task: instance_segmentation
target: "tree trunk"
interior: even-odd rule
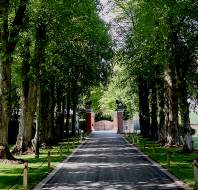
[[[159,108],[159,136],[158,141],[163,145],[165,145],[166,140],[166,136],[165,119],[165,93],[164,82],[163,80],[159,80],[158,85],[158,92]]]
[[[67,113],[66,118],[66,134],[68,137],[69,133],[69,127],[70,113],[71,103],[70,92],[68,92],[67,95],[67,111],[66,115]]]
[[[42,83],[41,94],[41,109],[40,126],[40,142],[42,146],[47,144],[48,140],[47,132],[48,130],[47,120],[49,112],[48,110],[49,104],[49,93],[47,89],[47,87],[45,87],[44,83]]]
[[[8,128],[10,112],[10,107],[11,77],[11,69],[12,55],[15,49],[20,31],[22,26],[22,21],[25,13],[27,2],[27,0],[21,0],[12,23],[11,22],[12,28],[10,32],[8,26],[9,5],[9,1],[0,1],[0,16],[1,20],[0,25],[0,43],[1,48],[0,57],[0,144],[5,147],[5,149],[7,153],[6,155],[0,152],[0,157],[8,158],[7,155],[10,155],[9,150],[6,145],[7,145],[8,141]]]
[[[76,118],[77,104],[75,100],[73,102],[72,111],[73,109],[72,120],[72,136],[75,136],[76,134]]]
[[[150,132],[150,122],[149,105],[149,90],[147,84],[147,82],[141,77],[139,77],[138,85],[139,91],[139,115],[140,123],[141,133],[146,137],[148,137]]]
[[[22,69],[22,76],[21,76],[23,80],[22,83],[22,94],[20,102],[21,104],[21,112],[19,126],[19,132],[17,138],[16,145],[13,151],[13,153],[21,153],[27,151],[33,151],[32,141],[31,140],[33,137],[32,130],[34,118],[34,116],[36,109],[36,91],[37,91],[35,83],[36,82],[30,81],[29,77],[30,71],[30,40],[28,39],[25,44],[23,50],[22,54],[23,58]]]
[[[1,83],[0,90],[0,144],[1,146],[6,146],[8,143],[8,128],[10,112],[10,97],[11,79],[11,67],[10,63],[2,63],[0,66]],[[5,156],[0,150],[0,155],[6,159],[8,152]],[[5,148],[5,150],[7,150],[6,147]],[[1,156],[0,158],[1,160]]]
[[[34,139],[35,145],[35,157],[38,158],[39,158],[39,154],[40,154],[39,150],[40,144],[40,137],[41,121],[41,103],[42,105],[41,100],[41,86],[40,82],[37,82],[37,99],[36,114],[36,131]]]
[[[36,78],[37,88],[37,102],[36,121],[36,132],[34,140],[35,144],[35,157],[38,158],[39,156],[40,138],[41,117],[41,104],[42,106],[41,97],[41,92],[42,76],[41,72],[42,72],[41,64],[45,63],[45,53],[46,39],[47,41],[46,34],[46,28],[45,24],[41,22],[38,25],[36,28],[36,37],[35,54],[34,61],[35,59],[34,68]]]
[[[65,117],[64,118],[65,114],[65,98],[63,95],[62,100],[62,106],[61,111],[62,109],[61,118],[61,133],[62,131],[61,135],[62,133],[61,138],[62,138],[66,137],[64,136],[65,134],[65,125],[64,121]]]
[[[54,136],[55,132],[54,117],[55,104],[54,89],[54,84],[51,84],[50,87],[49,100],[49,104],[48,119],[47,117],[48,123],[48,128],[49,126],[48,135],[49,142],[51,145],[54,141],[55,143],[55,138]]]
[[[157,94],[156,81],[153,81],[152,85],[151,100],[151,137],[153,140],[157,140],[157,135],[158,123],[157,119],[158,115],[157,98]]]
[[[182,135],[184,138],[184,143],[185,143],[183,147],[184,151],[188,152],[192,152],[193,148],[192,137],[190,124],[189,111],[188,95],[187,83],[186,81],[188,69],[190,62],[190,53],[187,48],[183,46],[179,46],[177,54],[176,61],[176,69],[178,80],[179,101],[179,108],[181,116],[181,128],[184,133],[179,135]],[[182,56],[181,54],[182,52]]]
[[[9,1],[1,1],[0,6],[0,16],[2,19],[0,23],[0,40],[1,44],[0,61],[0,145],[5,146],[8,144],[8,128],[10,112],[10,101],[11,81],[11,53],[8,53],[8,45],[9,41],[8,39],[9,35],[8,26],[8,19]],[[1,152],[0,155],[2,155],[2,157],[6,157]]]
[[[61,106],[62,100],[62,91],[59,89],[61,89],[60,86],[57,86],[56,93],[56,98],[57,96],[56,103],[56,138],[57,140],[61,139],[62,135],[62,130],[63,132],[61,120],[62,114]]]
[[[177,141],[178,135],[178,107],[177,92],[176,83],[175,68],[174,64],[167,64],[167,66],[165,70],[165,78],[166,96],[166,109],[167,107],[166,114],[167,112],[166,118],[165,118],[167,122],[166,125],[167,123],[166,129],[167,127],[167,145],[170,146],[174,145]]]
[[[30,82],[29,85],[28,96],[26,97],[23,95],[21,98],[21,111],[19,127],[19,132],[17,138],[16,146],[14,151],[12,152],[16,153],[28,151],[34,151],[34,149],[32,143],[33,134],[32,132],[34,117],[36,109],[36,102],[37,88],[35,84],[36,83]]]

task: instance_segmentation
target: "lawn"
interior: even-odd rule
[[[50,151],[51,155],[51,166],[50,171],[51,171],[63,160],[70,155],[73,150],[80,144],[79,138],[74,139],[74,138],[68,141],[64,141],[52,147],[52,149],[48,149],[42,150],[40,151],[40,155],[38,159],[36,159],[34,155],[27,155],[17,156],[17,158],[19,158],[23,159],[28,162],[28,182],[28,189],[32,188],[38,183],[46,176],[47,176],[49,172],[48,169],[48,151]],[[11,189],[16,190],[20,190],[24,189],[23,186],[23,170],[24,166],[25,165],[21,164],[0,163],[0,190]],[[62,155],[61,157],[61,153],[62,151]]]
[[[194,145],[194,149],[197,150],[198,150],[198,136],[194,136],[192,137],[193,139]]]
[[[145,139],[139,136],[139,141],[138,143],[135,139],[135,144],[138,148],[152,159],[157,162],[163,167],[168,169],[170,173],[171,173],[192,187],[194,186],[194,181],[193,160],[196,158],[198,158],[198,154],[194,153],[190,153],[190,154],[182,152],[181,147],[173,147],[169,148],[160,146],[160,145],[153,142],[148,139]],[[170,167],[168,167],[167,158],[167,153],[170,153],[171,157],[170,160]],[[132,135],[126,137],[128,141],[132,144],[133,144]],[[197,136],[196,141],[198,141],[198,137]]]

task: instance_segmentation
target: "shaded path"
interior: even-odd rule
[[[157,167],[150,162],[132,146],[125,142],[125,140],[121,136],[111,132],[95,132],[89,136],[88,141],[69,158],[55,174],[51,179],[47,181],[47,184],[43,184],[39,187],[34,189],[62,190],[65,189],[75,190],[79,189],[84,190],[111,190],[115,189],[124,190],[151,190],[164,189],[174,190],[183,188],[176,186],[172,179],[171,179]]]

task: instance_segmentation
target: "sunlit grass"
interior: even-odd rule
[[[36,159],[34,155],[32,154],[29,155],[15,156],[28,162],[28,168],[29,166],[28,175],[29,179],[28,180],[28,189],[32,188],[38,183],[46,176],[47,176],[49,172],[48,169],[48,151],[52,152],[51,153],[51,167],[50,171],[51,171],[62,161],[70,155],[73,150],[80,144],[79,140],[75,139],[70,139],[69,144],[65,141],[59,144],[54,146],[50,149],[40,150],[40,154],[39,158]],[[10,189],[17,190],[23,190],[23,168],[24,168],[23,164],[0,163],[0,190]],[[61,153],[60,144],[61,144],[62,148],[62,156],[61,158]],[[76,143],[72,143],[73,140],[76,140]],[[69,150],[68,148],[69,145]]]
[[[198,136],[194,136],[192,137],[193,139],[194,145],[194,149],[198,150]]]
[[[137,140],[135,143],[138,148],[152,159],[157,162],[163,167],[168,169],[170,171],[169,172],[173,174],[186,183],[192,187],[194,186],[194,177],[193,164],[192,164],[194,159],[198,158],[198,154],[196,153],[183,153],[181,147],[173,147],[169,148],[161,146],[152,141],[148,140],[150,139],[145,139],[139,136],[139,141],[137,144]],[[169,152],[171,156],[170,159],[170,167],[168,168],[167,157],[167,153]],[[132,136],[126,136],[127,140],[131,143],[133,143]],[[195,139],[198,140],[198,138]]]

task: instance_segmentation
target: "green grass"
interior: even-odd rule
[[[27,155],[17,156],[17,158],[19,158],[23,159],[28,162],[28,168],[29,166],[28,175],[29,179],[28,180],[28,189],[32,188],[38,183],[46,176],[48,175],[48,160],[47,162],[48,155],[48,151],[47,149],[45,150],[41,150],[40,152],[40,156],[37,160],[34,155]],[[0,163],[0,190],[10,189],[17,190],[21,189],[20,190],[24,189],[23,186],[23,164],[16,164]],[[80,144],[77,140],[75,144],[72,143],[73,139],[71,141],[71,138],[68,144],[69,144],[70,151],[68,151],[67,142],[62,142],[58,145],[54,146],[50,149],[49,150],[51,153],[51,167],[50,171],[52,170],[63,160]],[[61,143],[62,149],[62,158],[60,155],[60,145]]]
[[[197,150],[198,150],[198,136],[194,136],[192,137],[193,139],[194,145],[194,149]]]
[[[142,137],[139,137],[139,142],[135,144],[138,148],[152,159],[157,162],[163,167],[168,169],[170,173],[171,173],[192,187],[194,186],[194,180],[193,165],[192,163],[195,158],[198,158],[198,154],[194,153],[190,154],[182,152],[181,148],[177,147],[170,147],[172,148],[163,147],[158,144],[154,143],[154,142],[147,139],[143,139]],[[169,152],[172,154],[171,157],[170,168],[168,168],[167,159],[167,152]],[[133,143],[132,138],[127,136],[127,140],[131,143]],[[146,145],[146,148],[144,148],[144,145]]]

